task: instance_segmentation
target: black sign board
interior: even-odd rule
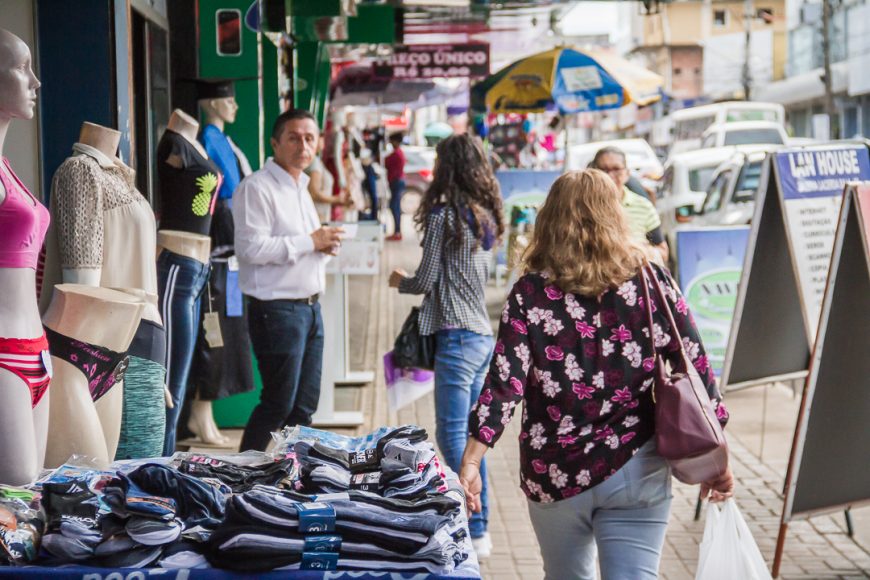
[[[378,60],[373,65],[373,72],[375,77],[405,80],[441,78],[465,78],[484,77],[489,75],[490,59],[490,44],[477,43],[473,44],[413,45],[399,45],[394,48],[394,53],[389,57]]]
[[[792,520],[870,503],[870,430],[867,425],[870,420],[870,359],[866,351],[870,338],[870,182],[848,185],[843,200],[821,312],[819,327],[811,359],[795,433],[786,482],[784,508],[774,562],[774,576],[778,574],[788,523]]]

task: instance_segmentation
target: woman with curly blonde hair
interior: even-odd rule
[[[527,496],[530,516],[541,549],[546,579],[594,579],[596,544],[603,580],[656,578],[671,504],[670,467],[656,452],[654,437],[654,403],[651,391],[656,353],[673,362],[680,356],[679,332],[686,352],[706,385],[723,425],[728,419],[703,346],[683,296],[665,268],[647,264],[644,251],[633,238],[620,203],[620,193],[608,175],[593,169],[565,174],[556,181],[538,215],[531,243],[524,256],[524,274],[512,289],[504,309],[490,371],[468,421],[471,436],[465,449],[460,474],[472,510],[479,509],[477,496],[481,486],[478,466],[487,450],[497,442],[520,402],[524,403],[520,439],[521,487]],[[702,492],[717,501],[730,496],[733,484],[731,473],[702,485]],[[656,276],[666,295],[659,297],[652,282],[647,287],[654,306],[652,330],[649,326],[642,284]],[[671,329],[664,308],[672,310],[678,328]]]

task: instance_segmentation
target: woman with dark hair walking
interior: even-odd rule
[[[423,198],[415,220],[424,233],[422,261],[413,277],[398,269],[391,274],[389,284],[403,293],[424,295],[420,316],[420,332],[424,335],[435,335],[435,382],[436,438],[447,465],[458,471],[468,435],[468,416],[472,405],[478,398],[492,354],[493,334],[485,303],[485,290],[494,246],[504,232],[502,205],[498,185],[479,139],[464,134],[452,136],[439,143],[433,181]],[[481,496],[482,510],[470,519],[470,534],[480,557],[488,556],[492,546],[487,531],[487,513],[485,465],[481,463],[481,474],[484,484]]]

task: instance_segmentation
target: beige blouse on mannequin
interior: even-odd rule
[[[51,205],[53,223],[46,240],[46,263],[39,308],[44,313],[52,299],[51,288],[58,283],[79,283],[93,286],[138,288],[153,294],[157,293],[156,265],[153,252],[157,243],[155,218],[149,203],[136,188],[134,171],[115,157],[120,133],[112,129],[85,122],[82,127],[79,142],[73,145],[73,154],[60,166],[53,179]]]
[[[122,384],[118,381],[105,393],[95,391],[118,379],[124,363],[122,358],[105,357],[105,348],[116,353],[125,353],[138,327],[145,305],[139,297],[108,289],[79,285],[64,284],[54,287],[54,297],[42,320],[51,341],[53,332],[62,337],[51,345],[54,371],[51,388],[51,409],[45,466],[51,468],[59,466],[75,453],[96,459],[99,464],[108,465],[114,458],[119,433],[123,400]],[[97,373],[104,370],[106,374],[100,381],[92,369],[87,377],[84,364],[95,363]]]
[[[202,263],[208,263],[211,249],[211,241],[208,236],[173,230],[159,230],[157,239],[158,255],[164,248],[176,254],[194,259]],[[196,138],[199,128],[199,123],[180,109],[175,109],[172,114],[168,124],[169,129],[181,135],[195,147],[203,157],[208,157],[205,150]],[[170,157],[166,162],[170,165],[177,168],[182,168],[181,160]]]

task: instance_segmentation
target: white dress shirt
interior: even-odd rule
[[[239,263],[239,285],[243,293],[261,300],[302,299],[323,292],[325,288],[325,266],[330,256],[315,250],[311,234],[320,227],[318,216],[307,189],[309,178],[303,172],[297,181],[270,157],[263,168],[246,177],[235,192],[233,200],[233,213],[235,224],[235,250]]]

